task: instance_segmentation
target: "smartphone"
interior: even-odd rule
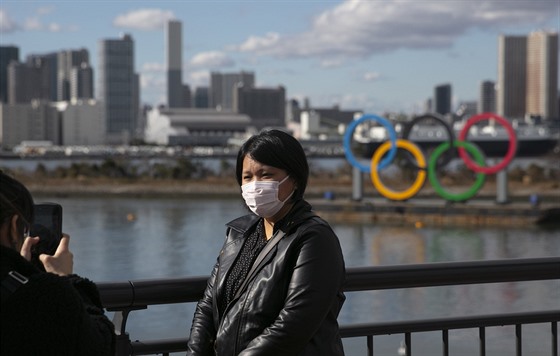
[[[32,263],[43,270],[43,266],[39,259],[39,254],[45,254],[54,255],[62,237],[62,206],[56,203],[43,203],[34,205],[34,220],[29,232],[30,237],[40,236],[40,241],[31,248],[32,258]]]

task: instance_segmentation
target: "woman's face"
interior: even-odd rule
[[[248,155],[243,159],[243,164],[241,178],[241,184],[243,185],[255,181],[276,181],[280,182],[288,176],[287,172],[282,169],[260,163]],[[295,189],[295,181],[290,177],[279,186],[278,199],[283,202]]]

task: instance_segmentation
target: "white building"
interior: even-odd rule
[[[57,106],[61,113],[62,121],[62,144],[67,145],[101,145],[105,143],[106,121],[104,115],[104,109],[102,103],[92,100],[80,100],[76,101],[58,103]]]

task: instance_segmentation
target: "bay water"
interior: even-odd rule
[[[138,198],[115,196],[83,197],[35,196],[36,202],[55,201],[63,206],[63,230],[71,236],[70,247],[74,255],[75,272],[96,282],[120,281],[209,275],[225,237],[225,222],[248,212],[240,199],[210,197],[206,199],[194,198]],[[560,231],[529,226],[522,229],[492,228],[386,226],[377,224],[332,223],[332,227],[339,237],[347,267],[409,264],[441,262],[560,256]],[[554,309],[560,308],[560,280],[403,289],[346,293],[347,299],[339,317],[340,325],[361,323]],[[132,340],[147,340],[188,336],[195,303],[154,306],[130,314],[127,329]],[[523,326],[523,352],[528,355],[551,355],[550,325],[538,324]],[[507,326],[487,329],[487,354],[492,355],[515,355],[515,329]],[[478,330],[449,331],[451,355],[472,355],[478,352]],[[412,336],[413,355],[441,355],[441,333],[421,333]],[[375,355],[398,355],[397,350],[404,337],[399,335],[374,338]],[[344,339],[346,355],[366,355],[366,338]]]

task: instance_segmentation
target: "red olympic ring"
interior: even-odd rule
[[[475,172],[489,174],[494,174],[503,169],[510,163],[516,154],[517,146],[517,139],[515,131],[509,122],[501,116],[491,113],[482,113],[472,117],[466,122],[459,135],[459,141],[465,141],[471,126],[480,121],[487,119],[487,120],[494,119],[504,127],[508,133],[509,139],[508,150],[502,161],[494,166],[484,167],[481,166],[472,161],[472,160],[463,147],[458,147],[459,154],[466,166]]]

